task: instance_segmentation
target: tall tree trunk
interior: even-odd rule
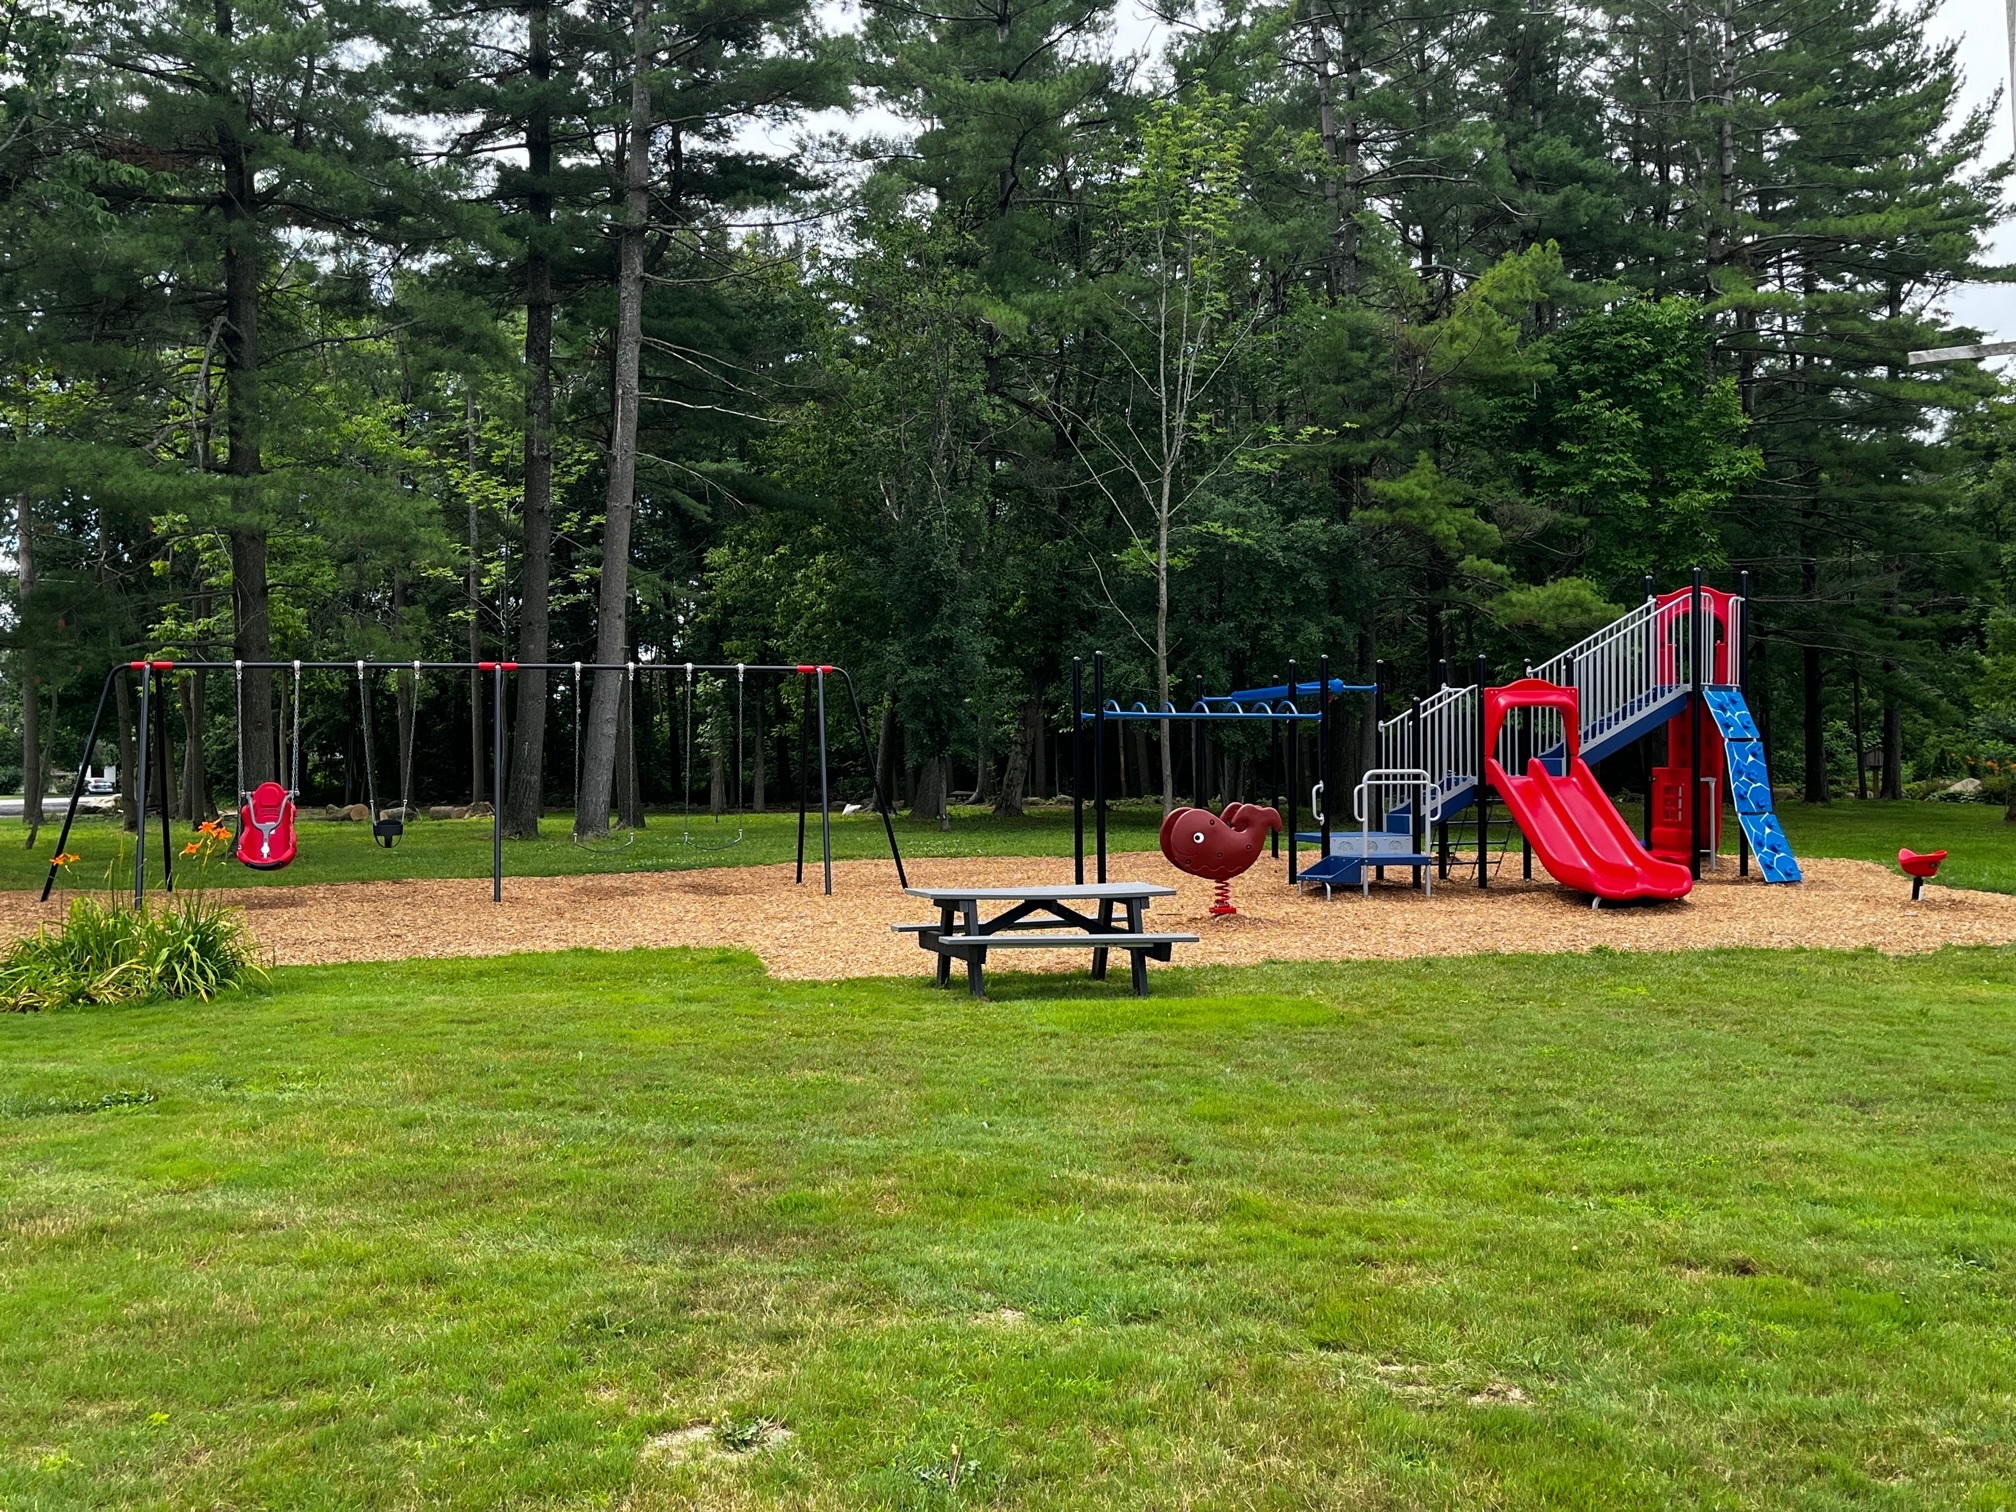
[[[625,209],[618,251],[617,320],[612,353],[613,385],[595,659],[606,664],[622,661],[627,640],[627,574],[635,491],[639,397],[644,240],[649,208],[651,105],[649,66],[652,53],[649,0],[631,0],[633,58],[624,171]],[[591,702],[584,760],[582,812],[576,815],[576,832],[588,836],[605,835],[616,754],[618,717],[625,677],[621,672],[598,673]]]
[[[897,756],[899,740],[893,696],[885,704],[880,722],[876,756],[877,789],[887,811],[892,812],[899,804],[901,796],[897,790]]]
[[[1883,762],[1879,796],[1885,799],[1902,800],[1902,748],[1901,703],[1896,684],[1897,665],[1894,660],[1885,659],[1880,665],[1883,673],[1882,744]],[[1888,597],[1889,621],[1894,628],[1899,612],[1899,596],[1894,586]],[[2016,784],[2012,784],[2011,799],[2004,818],[2016,823]]]
[[[538,92],[527,120],[528,213],[525,361],[527,370],[524,451],[523,553],[517,656],[521,663],[544,662],[549,654],[552,470],[553,261],[551,248],[553,143],[551,113],[542,90],[551,77],[550,0],[533,0],[529,8],[529,68]],[[543,807],[546,712],[546,673],[530,667],[516,674],[517,723],[510,789],[503,816],[505,833],[518,838],[537,838]]]
[[[180,817],[191,824],[213,817],[214,808],[208,782],[204,735],[205,714],[207,709],[207,671],[199,669],[182,681],[180,689],[184,729],[184,757],[181,776]]]
[[[942,829],[948,822],[947,789],[947,759],[941,756],[935,756],[928,759],[920,769],[910,817],[917,820],[938,820]]]
[[[29,847],[34,845],[35,834],[43,822],[43,797],[45,785],[40,724],[40,682],[34,670],[33,653],[24,645],[17,660],[22,697],[23,824],[29,829]],[[18,587],[16,629],[24,627],[35,582],[31,498],[24,490],[16,499]]]
[[[1809,803],[1826,803],[1829,799],[1829,786],[1824,744],[1824,712],[1821,653],[1819,646],[1809,644],[1802,648],[1802,672],[1804,711],[1804,798]]]
[[[993,812],[998,817],[1021,817],[1024,812],[1024,792],[1032,754],[1040,738],[1041,726],[1041,704],[1032,694],[1023,704],[1017,734],[1008,751],[1000,791]]]
[[[1851,711],[1852,733],[1855,757],[1856,798],[1865,801],[1868,796],[1866,773],[1862,692],[1859,659],[1851,664]]]
[[[255,174],[238,127],[244,111],[237,101],[220,102],[216,132],[223,173],[225,322],[223,333],[228,455],[225,471],[234,484],[233,505],[241,522],[228,532],[232,573],[233,657],[248,662],[273,659],[266,529],[256,482],[263,470],[261,454],[260,333],[260,257]],[[247,785],[253,786],[274,776],[273,681],[270,670],[249,667],[244,674],[244,741]],[[229,43],[235,20],[230,0],[218,0],[215,14],[217,35]]]

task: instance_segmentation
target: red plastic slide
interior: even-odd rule
[[[1555,709],[1565,736],[1565,775],[1555,775],[1536,756],[1521,777],[1508,773],[1494,756],[1487,760],[1487,774],[1549,874],[1563,885],[1604,900],[1679,899],[1692,889],[1690,868],[1656,858],[1646,851],[1580,756],[1577,690],[1534,679],[1523,679],[1485,692],[1486,750],[1495,752],[1506,712],[1514,708]]]

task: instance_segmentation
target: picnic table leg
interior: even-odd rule
[[[1106,979],[1109,954],[1108,948],[1096,947],[1092,950],[1091,980],[1102,981]],[[1111,899],[1100,899],[1097,917],[1101,931],[1111,931],[1113,906]]]
[[[969,990],[973,998],[984,998],[983,964],[985,956],[985,947],[970,947],[971,951],[967,963]],[[970,937],[979,935],[980,930],[977,900],[964,904],[965,934]]]
[[[1136,996],[1144,997],[1148,995],[1147,950],[1140,948],[1130,950],[1132,987]],[[1127,903],[1128,932],[1138,935],[1145,932],[1143,916],[1145,905],[1144,900],[1130,899]]]
[[[951,957],[941,949],[937,953],[935,986],[942,988],[949,988]],[[955,910],[950,903],[941,904],[940,913],[941,937],[953,934],[955,927],[954,920]]]

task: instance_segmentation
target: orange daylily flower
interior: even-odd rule
[[[52,858],[52,864],[60,867],[72,864],[81,859],[80,855],[73,853],[63,852]]]
[[[205,849],[201,841],[191,841],[182,848],[182,855],[186,857],[199,854]]]

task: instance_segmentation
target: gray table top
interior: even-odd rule
[[[940,903],[966,901],[1018,901],[1121,900],[1176,896],[1176,889],[1162,884],[1109,882],[1105,883],[1053,886],[1002,887],[907,887],[906,894]]]

